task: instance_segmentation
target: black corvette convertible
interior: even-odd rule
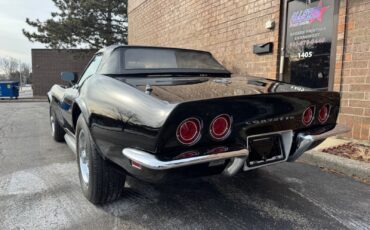
[[[203,176],[222,173],[226,175],[230,175],[281,162],[292,161],[330,136],[346,132],[346,128],[336,124],[339,109],[340,95],[336,92],[321,92],[281,82],[260,78],[240,76],[230,77],[230,73],[207,52],[183,49],[118,45],[108,47],[97,52],[80,78],[73,72],[63,72],[60,77],[66,81],[66,86],[54,85],[48,93],[50,105],[50,119],[53,138],[57,141],[65,141],[77,156],[80,180],[83,193],[92,203],[101,204],[117,199],[123,191],[126,175],[130,175],[147,181],[156,182],[171,178]]]

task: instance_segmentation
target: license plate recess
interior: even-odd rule
[[[266,135],[250,137],[247,139],[248,145],[249,155],[246,162],[249,168],[257,167],[262,165],[285,160],[285,154],[283,144],[282,136],[279,134],[270,134]]]

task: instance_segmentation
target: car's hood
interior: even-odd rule
[[[289,92],[312,91],[312,89],[276,81],[262,78],[250,77],[242,77],[225,78],[210,78],[205,81],[203,80],[196,83],[165,85],[158,86],[154,85],[149,85],[152,89],[152,95],[160,99],[173,103],[188,101],[207,99],[243,95],[248,95],[272,93]],[[140,90],[145,90],[145,86],[139,86]]]

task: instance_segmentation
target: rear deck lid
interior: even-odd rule
[[[271,93],[294,92],[313,91],[312,89],[293,85],[285,83],[262,78],[250,77],[217,78],[197,77],[199,78],[189,77],[183,77],[181,78],[178,77],[174,78],[165,78],[135,79],[127,80],[127,83],[131,84],[137,87],[141,90],[145,91],[145,88],[149,86],[152,90],[152,94],[153,96],[171,103],[178,103],[182,102],[217,98],[244,95],[254,95]]]

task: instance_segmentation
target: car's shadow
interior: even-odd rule
[[[269,226],[273,228],[293,228],[300,227],[304,228],[311,225],[305,215],[310,206],[315,209],[309,202],[293,192],[288,184],[278,180],[269,171],[260,170],[242,173],[234,177],[215,176],[211,177],[183,180],[156,185],[147,184],[132,178],[128,179],[126,185],[126,193],[119,201],[103,206],[102,209],[124,222],[128,221],[138,223],[145,228],[162,228],[213,229],[230,229],[261,228],[261,226]],[[322,212],[311,213],[309,219],[322,219]]]

